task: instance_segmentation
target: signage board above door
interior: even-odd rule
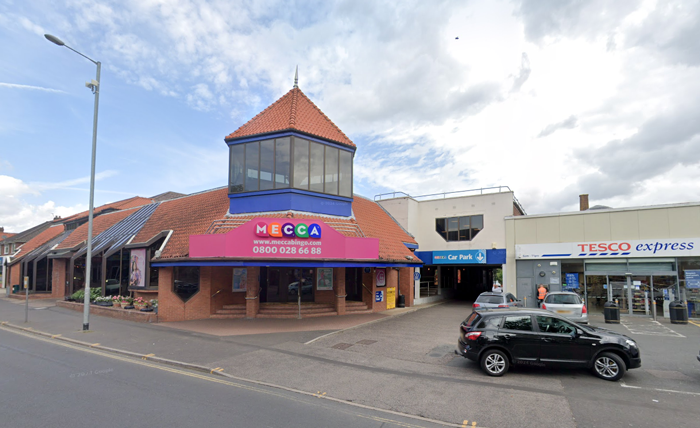
[[[516,259],[526,259],[555,258],[559,259],[574,258],[597,258],[670,257],[700,256],[700,238],[685,238],[681,239],[626,240],[587,242],[549,243],[537,244],[523,244],[514,246]]]
[[[487,264],[486,250],[478,249],[476,250],[465,250],[443,251],[433,251],[432,253],[433,257],[432,264],[436,265],[441,264]]]

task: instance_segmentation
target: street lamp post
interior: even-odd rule
[[[92,146],[90,184],[89,211],[86,263],[85,280],[84,313],[83,314],[83,331],[89,330],[90,296],[90,282],[92,274],[91,270],[93,223],[94,199],[95,166],[96,156],[96,142],[98,115],[98,110],[100,83],[101,62],[94,60],[72,48],[56,37],[49,34],[45,34],[46,39],[59,46],[63,46],[80,55],[87,59],[96,65],[97,69],[96,74],[96,80],[86,83],[86,86],[91,89],[95,96],[94,107]]]

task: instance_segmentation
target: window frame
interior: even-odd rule
[[[557,334],[566,336],[570,336],[575,333],[579,328],[570,321],[553,316],[549,315],[535,315],[535,324],[537,325],[537,329],[539,333],[548,334]],[[566,333],[561,332],[557,331],[550,331],[544,330],[540,327],[539,318],[548,318],[559,322],[573,329],[573,331]]]
[[[466,215],[435,218],[435,232],[439,235],[447,242],[472,242],[478,234],[485,228],[484,223],[484,215],[482,214]],[[481,228],[474,233],[474,228],[472,227],[474,218],[479,218],[481,223]],[[444,231],[440,232],[438,229],[439,226],[438,221],[444,222]],[[468,227],[463,230],[463,221],[467,219]],[[456,230],[449,226],[451,222],[456,222]],[[462,232],[466,232],[466,238],[462,240],[464,233]],[[451,239],[451,236],[456,236],[458,239]]]
[[[534,326],[535,322],[534,323],[531,315],[510,315],[512,316],[505,315],[503,318],[502,329],[513,331],[534,332],[536,331]],[[506,323],[507,323],[509,318],[520,318],[522,319],[529,318],[530,322],[530,330],[516,329],[506,327]]]
[[[175,266],[173,270],[172,281],[172,286],[171,290],[183,303],[187,303],[189,301],[194,297],[201,292],[201,266]],[[178,276],[180,269],[194,269],[197,268],[197,290],[186,298],[184,297],[175,290],[175,285],[176,281],[179,281]]]
[[[298,190],[336,197],[347,198],[352,198],[354,189],[354,152],[343,147],[318,140],[286,135],[286,136],[243,142],[229,145],[229,161],[228,186],[229,194],[241,194],[283,189]],[[272,188],[263,188],[262,183],[263,143],[272,141]],[[288,142],[289,151],[288,162],[288,185],[278,185],[277,179],[278,165],[278,152],[284,141]],[[254,163],[252,158],[248,159],[249,153],[248,146],[257,145],[257,188],[250,181],[254,179],[248,177],[248,166]],[[320,164],[315,166],[320,174],[320,182],[312,183],[312,148],[314,144],[322,148],[317,154],[319,158]],[[236,155],[241,157],[242,175],[243,184],[233,184],[234,151],[237,151]],[[298,160],[297,151],[302,150],[298,153],[300,157],[305,148],[306,167],[305,176],[297,177],[297,173],[304,173],[297,165]],[[326,178],[326,173],[331,173],[330,182]],[[334,164],[331,172],[329,168],[329,162]],[[331,155],[329,160],[329,152],[335,152],[335,156]],[[307,147],[298,147],[303,144]],[[305,180],[306,186],[302,185]]]

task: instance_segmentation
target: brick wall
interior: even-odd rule
[[[409,307],[413,306],[415,290],[414,281],[414,268],[400,268],[399,275],[399,279],[401,294],[405,296],[405,306]]]
[[[9,287],[19,284],[21,290],[22,286],[21,273],[21,269],[22,263],[17,263],[11,267],[10,268],[10,272],[9,276],[10,280],[8,284]]]
[[[67,292],[66,288],[67,278],[66,272],[67,260],[65,259],[53,259],[52,264],[51,280],[52,282],[52,290],[51,297],[59,299],[65,297]]]
[[[247,279],[246,302],[246,318],[256,318],[260,308],[260,267],[247,267]]]
[[[318,280],[318,268],[315,272],[313,280],[313,286],[315,294],[314,297],[314,301],[318,303],[332,304],[332,305],[336,306],[336,298],[335,285],[339,275],[339,268],[333,268],[333,280],[334,290],[317,290]],[[343,283],[344,285],[344,268],[343,271]]]
[[[185,302],[173,291],[173,282],[174,268],[170,267],[161,267],[159,271],[158,295],[159,305],[158,309],[159,321],[167,322],[200,319],[208,319],[211,313],[211,297],[212,267],[200,267],[199,291]]]
[[[340,315],[344,315],[346,312],[346,304],[345,306],[346,299],[344,296],[346,295],[345,278],[345,268],[334,268],[334,275],[333,280],[335,299],[335,308],[339,316]]]
[[[242,292],[233,292],[233,267],[220,266],[222,267],[211,267],[212,272],[211,289],[210,296],[218,292],[215,296],[211,298],[210,307],[210,313],[214,313],[220,309],[225,305],[244,305],[246,293]]]

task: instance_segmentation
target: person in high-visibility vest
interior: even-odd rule
[[[542,304],[547,293],[547,291],[546,287],[542,284],[540,284],[538,290],[538,298],[537,296],[538,301],[538,305],[541,307]]]

